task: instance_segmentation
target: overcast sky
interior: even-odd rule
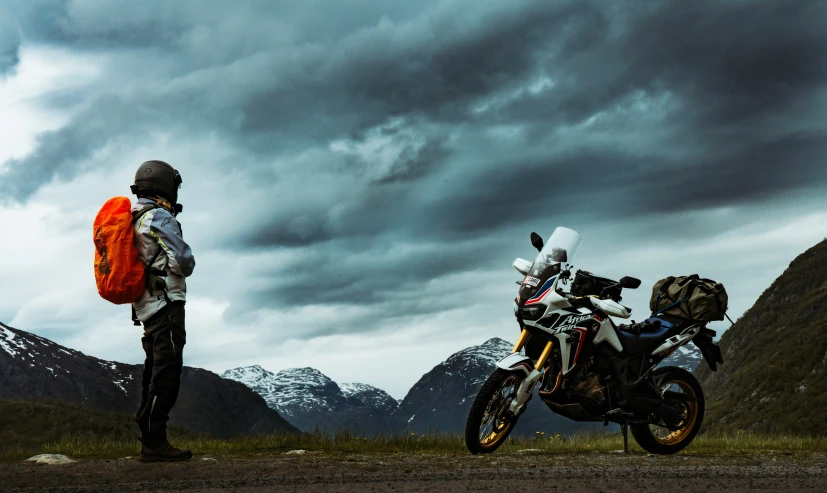
[[[529,232],[548,237],[557,225],[577,229],[585,242],[574,264],[606,277],[637,276],[643,287],[624,296],[638,321],[645,317],[652,283],[665,276],[698,273],[726,284],[734,318],[743,313],[796,256],[827,236],[827,3],[815,1],[648,2],[314,1],[0,1],[0,287],[0,320],[101,358],[141,363],[140,329],[131,325],[129,308],[99,299],[94,283],[92,221],[106,198],[128,194],[137,166],[146,159],[164,159],[182,172],[183,229],[198,262],[188,284],[186,364],[218,371],[255,363],[272,370],[312,365],[338,382],[372,383],[400,399],[422,374],[456,351],[496,336],[514,341],[518,329],[511,310],[520,276],[510,267],[515,257],[534,258]]]

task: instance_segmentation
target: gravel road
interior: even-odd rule
[[[445,455],[323,455],[310,453],[302,455],[279,455],[240,459],[198,456],[186,463],[168,464],[142,464],[131,458],[107,461],[82,461],[66,465],[0,464],[0,483],[4,491],[18,493],[37,491],[76,493],[105,491],[110,492],[176,491],[199,492],[357,492],[380,491],[411,492],[511,491],[518,489],[573,492],[663,492],[674,491],[779,492],[827,491],[827,455],[798,455],[698,456],[654,457],[638,454],[629,455],[601,453],[558,455],[535,453],[515,453],[481,457]]]

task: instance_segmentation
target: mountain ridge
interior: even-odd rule
[[[719,341],[724,361],[716,373],[702,364],[696,371],[707,396],[707,430],[746,430],[762,432],[826,435],[827,425],[821,416],[827,408],[827,273],[827,239],[817,244],[794,259],[789,266],[762,294],[755,303],[731,328],[724,332]]]
[[[0,323],[0,399],[51,399],[109,412],[134,413],[140,401],[140,382],[143,366],[103,360],[63,346],[42,337]],[[170,415],[170,422],[193,432],[208,433],[220,439],[248,433],[292,432],[296,429],[269,407],[261,396],[242,384],[222,379],[217,375],[206,370],[184,366],[181,379],[181,389],[176,405]]]

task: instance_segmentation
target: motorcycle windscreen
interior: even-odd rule
[[[538,255],[534,264],[535,268],[539,266],[541,270],[550,265],[557,263],[571,262],[582,244],[582,240],[579,234],[575,231],[568,228],[557,227]]]
[[[523,305],[526,301],[542,295],[544,290],[548,289],[548,281],[561,272],[561,263],[571,261],[579,249],[582,241],[578,233],[568,228],[558,227],[551,236],[538,255],[529,273],[524,280],[519,291],[520,305]]]

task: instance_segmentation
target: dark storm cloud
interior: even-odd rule
[[[92,164],[88,158],[95,151],[108,144],[115,144],[124,133],[146,131],[140,123],[146,123],[150,117],[143,109],[125,105],[123,100],[115,96],[102,96],[92,101],[87,110],[83,111],[78,119],[83,124],[71,125],[39,135],[37,141],[37,152],[23,158],[13,159],[7,162],[8,170],[2,177],[0,184],[0,194],[22,201],[32,195],[43,185],[55,180],[68,181],[85,171]]]
[[[532,94],[527,90],[499,109],[469,119],[473,125],[532,123],[533,146],[545,147],[545,156],[526,158],[520,155],[521,149],[502,158],[496,171],[476,174],[473,165],[432,210],[432,221],[423,221],[436,230],[490,229],[519,219],[525,212],[526,200],[513,200],[530,190],[527,180],[552,171],[556,181],[589,186],[567,187],[545,196],[547,210],[561,211],[574,197],[587,202],[592,213],[627,216],[655,211],[664,213],[752,201],[797,189],[824,178],[825,133],[820,114],[827,71],[827,17],[821,4],[772,2],[723,5],[717,3],[687,2],[649,11],[626,13],[620,26],[612,26],[598,15],[586,15],[574,28],[569,50],[531,67],[555,81],[554,89]],[[661,125],[672,129],[671,139],[646,141],[643,148],[602,147],[585,132],[583,148],[564,153],[556,152],[557,142],[543,138],[560,126],[580,122],[600,112],[610,111],[641,92],[654,97],[664,93],[675,103]],[[442,97],[428,98],[442,103],[423,107],[440,109],[461,107],[469,101],[442,87]],[[398,219],[386,213],[373,215],[370,194],[361,213],[373,216],[376,234]],[[530,46],[535,54],[548,46],[544,43],[526,44],[525,40],[504,36],[495,38],[498,44],[514,42],[514,48],[500,48],[505,53]],[[689,147],[688,152],[678,157],[664,156],[662,149],[673,146]],[[401,200],[405,207],[419,207],[427,217],[430,208]],[[499,85],[479,92],[495,97]],[[592,35],[584,35],[584,25],[592,29]],[[524,78],[530,70],[516,70]],[[480,161],[492,159],[480,152]],[[541,15],[531,19],[542,23]],[[353,234],[365,233],[354,227]]]
[[[385,184],[416,179],[427,174],[430,168],[440,161],[446,158],[447,154],[443,141],[428,141],[418,148],[408,147],[404,148],[397,159],[393,162],[385,174],[374,181],[380,184]]]
[[[77,109],[66,127],[41,135],[32,154],[6,163],[0,190],[17,201],[27,201],[43,184],[68,180],[82,173],[96,151],[113,142],[126,146],[143,142],[160,129],[183,141],[211,135],[235,150],[234,163],[253,205],[235,200],[221,206],[232,219],[218,248],[234,251],[293,251],[284,268],[256,273],[263,278],[241,296],[252,307],[267,302],[280,307],[312,302],[394,304],[393,284],[413,291],[434,279],[503,262],[503,236],[567,221],[584,225],[615,221],[633,225],[714,207],[742,207],[780,195],[804,191],[827,178],[824,108],[827,101],[827,3],[817,2],[493,2],[411,2],[364,2],[325,4],[238,2],[231,12],[203,2],[178,2],[162,8],[149,2],[125,3],[119,9],[101,9],[82,1],[20,14],[24,39],[102,57],[105,75],[73,98],[46,94],[44,101]],[[18,48],[0,37],[0,71],[6,47]],[[324,290],[320,294],[319,271],[325,274]]]
[[[365,226],[318,237],[311,241],[326,242],[343,235],[376,236],[394,230],[399,241],[432,241],[451,249],[459,238],[487,234],[520,223],[537,223],[543,215],[578,223],[620,219],[634,222],[637,218],[671,214],[712,207],[754,203],[779,194],[803,190],[827,179],[824,157],[827,143],[818,103],[827,80],[824,8],[811,3],[783,6],[772,2],[761,5],[730,5],[683,3],[679,7],[639,13],[640,17],[628,17],[622,30],[579,37],[570,53],[562,53],[547,63],[532,67],[555,81],[554,91],[523,92],[497,110],[473,117],[466,111],[471,125],[532,123],[526,147],[545,148],[521,157],[519,143],[507,157],[488,154],[482,141],[476,159],[499,164],[479,171],[469,163],[461,177],[446,187],[434,179],[421,186],[442,187],[437,200],[421,204],[415,194],[400,194],[395,212],[375,212],[373,191],[353,212],[354,221]],[[602,112],[610,112],[641,93],[645,96],[668,95],[669,113],[656,125],[672,129],[668,139],[646,141],[640,146],[604,146],[583,133],[584,144],[558,152],[556,140],[547,138],[558,126],[576,124]],[[361,282],[357,270],[342,278],[342,289],[332,289],[329,300],[347,303],[376,302],[388,288]],[[282,287],[266,294],[292,303],[307,298],[300,288],[295,299]],[[470,265],[457,261],[437,269],[437,276],[471,269]],[[499,254],[474,256],[478,266],[496,262]],[[405,211],[417,209],[417,221],[404,221]],[[674,146],[686,149],[673,157],[662,149]],[[290,286],[307,285],[308,278],[289,281]],[[390,279],[384,269],[373,269],[382,279]],[[566,187],[548,187],[546,183],[566,183]],[[278,238],[271,237],[272,245],[282,244]],[[591,27],[607,26],[597,20]],[[495,99],[497,90],[486,91]],[[269,231],[279,231],[277,223]]]
[[[539,65],[538,52],[553,51],[555,43],[565,43],[561,33],[568,24],[595,17],[593,9],[589,4],[565,2],[557,4],[529,4],[529,8],[473,15],[474,24],[468,27],[459,11],[439,12],[403,25],[380,21],[376,26],[348,36],[325,51],[309,50],[306,58],[288,65],[272,66],[274,83],[246,94],[241,101],[239,133],[243,142],[262,144],[249,138],[260,133],[274,134],[301,140],[323,141],[385,124],[390,117],[409,116],[442,122],[459,123],[467,117],[468,105],[476,99],[520,81]]]
[[[632,219],[650,215],[661,215],[712,207],[757,202],[784,191],[802,189],[827,182],[825,155],[827,148],[827,133],[789,135],[765,142],[747,142],[735,145],[735,150],[720,150],[720,155],[699,156],[688,162],[668,162],[659,156],[640,156],[597,147],[540,161],[522,162],[511,168],[507,166],[491,175],[477,177],[438,202],[424,207],[425,213],[431,216],[429,223],[434,231],[452,231],[467,234],[484,232],[494,227],[525,221],[527,210],[541,214],[546,211],[560,217],[586,219],[590,216],[600,216],[606,219]],[[572,185],[551,189],[535,182],[533,178],[552,175],[555,182]]]
[[[471,240],[455,242],[450,250],[431,244],[411,244],[412,248],[399,250],[386,241],[360,248],[355,245],[336,244],[332,250],[318,249],[308,251],[301,259],[310,268],[303,271],[282,268],[263,275],[277,280],[277,285],[261,293],[258,301],[275,300],[287,306],[296,306],[311,300],[315,303],[371,304],[396,301],[400,292],[415,291],[428,281],[451,273],[471,271],[480,267],[478,257],[468,253],[480,250],[483,245],[491,243],[489,238],[475,238]],[[351,252],[346,259],[329,253],[336,250]]]
[[[15,68],[19,62],[19,39],[13,27],[6,22],[0,21],[0,76],[6,75],[11,70]]]
[[[99,19],[68,10],[65,15],[45,18],[45,25],[32,30],[46,41],[99,50],[98,39],[122,49],[132,48],[123,55],[136,58],[132,69],[147,69],[138,75],[147,79],[146,85],[123,88],[144,92],[131,93],[131,104],[189,115],[189,131],[217,131],[248,149],[268,153],[310,145],[346,135],[358,134],[395,116],[423,115],[431,119],[455,121],[463,117],[469,102],[503,86],[520,80],[537,65],[535,49],[547,50],[561,36],[562,28],[578,19],[594,17],[593,9],[584,3],[566,3],[549,7],[489,12],[470,17],[478,22],[468,26],[458,10],[444,10],[400,25],[387,20],[357,32],[344,34],[341,40],[318,39],[313,43],[282,49],[253,46],[253,53],[236,53],[240,57],[218,68],[193,65],[193,61],[214,62],[186,42],[188,33],[195,29],[182,20],[178,26],[171,26],[173,16],[163,9],[157,22],[138,6],[142,15],[108,18],[114,26],[91,22]],[[32,190],[53,177],[38,174],[42,181],[8,186],[17,190]],[[227,37],[209,41],[233,45],[233,36],[244,37],[243,25],[238,31],[224,33]],[[43,146],[59,145],[59,136],[43,136]],[[11,164],[11,168],[27,167],[27,159],[40,160],[36,153],[30,157]],[[100,147],[97,141],[75,144],[92,151]],[[165,51],[153,50],[156,41],[164,43]],[[182,67],[192,67],[190,74],[178,74]],[[438,145],[425,148],[426,153],[440,150]],[[160,28],[166,37],[152,34]],[[424,168],[405,167],[406,172]],[[133,51],[150,47],[150,52]],[[87,125],[82,120],[71,125]],[[15,195],[21,201],[28,195]],[[176,41],[166,39],[174,34]]]

